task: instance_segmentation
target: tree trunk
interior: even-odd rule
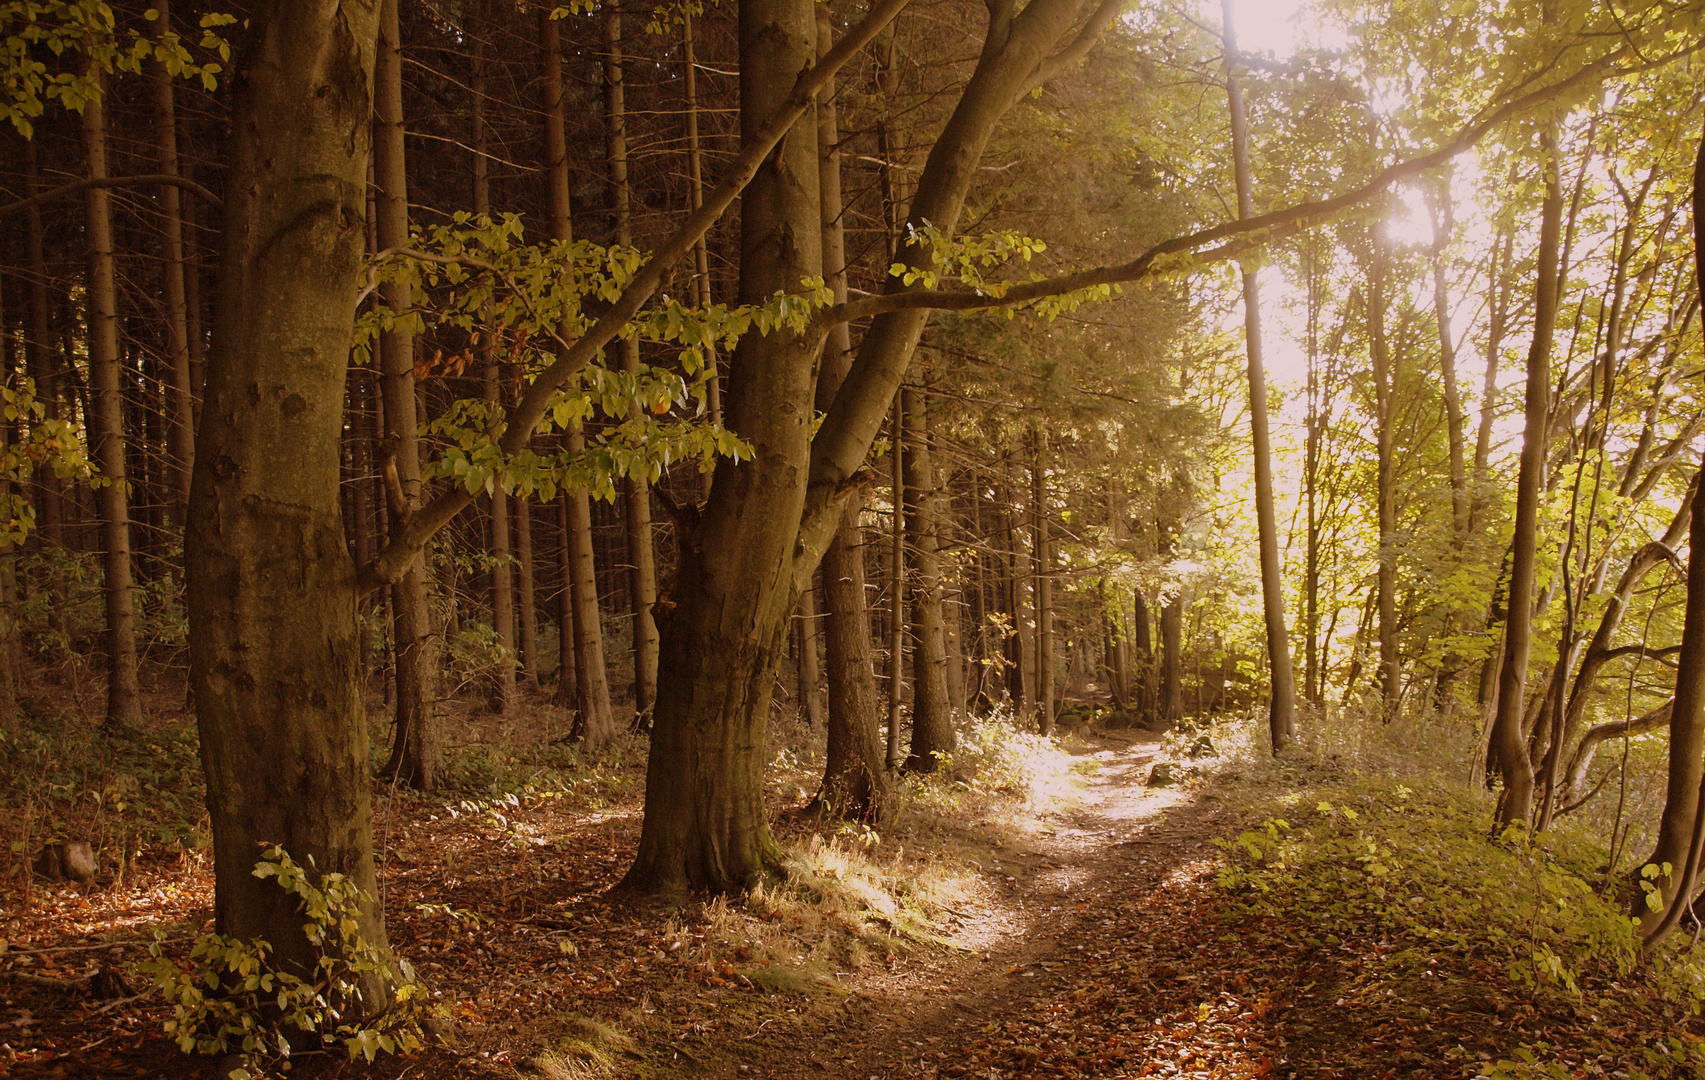
[[[1182,598],[1175,595],[1163,605],[1160,620],[1162,647],[1161,701],[1160,718],[1168,727],[1183,718],[1182,664]]]
[[[179,187],[169,184],[161,186],[163,269],[162,298],[164,302],[166,361],[169,389],[169,444],[173,481],[173,519],[181,525],[186,519],[188,495],[194,452],[190,349],[187,318],[183,230]],[[160,174],[176,177],[179,169],[173,78],[162,61],[153,65],[152,75],[156,114],[155,131]],[[162,35],[170,30],[169,0],[156,0],[157,28]]]
[[[1504,785],[1496,817],[1500,827],[1528,823],[1535,779],[1522,732],[1536,566],[1539,501],[1545,466],[1549,401],[1550,356],[1558,298],[1558,264],[1562,211],[1562,199],[1555,129],[1549,126],[1542,135],[1544,182],[1534,310],[1535,327],[1527,364],[1524,435],[1520,460],[1502,662],[1490,747]]]
[[[1138,587],[1134,591],[1132,621],[1132,645],[1134,674],[1133,707],[1142,723],[1151,723],[1155,716],[1156,698],[1156,667],[1153,648],[1150,610],[1147,598]]]
[[[523,494],[510,499],[514,515],[518,594],[517,634],[521,669],[525,688],[533,693],[539,689],[537,634],[538,623],[535,572],[533,553],[531,499]]]
[[[105,725],[113,730],[137,726],[143,717],[138,678],[123,405],[117,325],[117,297],[110,190],[93,186],[85,194],[88,260],[87,309],[94,461],[106,483],[98,490],[105,595],[108,692]],[[86,102],[82,123],[90,179],[107,177],[105,110],[102,95],[97,93]],[[89,75],[99,84],[101,70],[92,64]]]
[[[731,367],[725,421],[754,448],[750,461],[719,460],[702,516],[682,546],[674,609],[664,629],[659,687],[648,769],[645,818],[639,848],[624,885],[653,893],[740,890],[755,883],[777,855],[763,808],[764,736],[785,628],[796,599],[795,552],[804,507],[813,418],[811,408],[774,409],[774,401],[811,403],[822,337],[780,330],[741,338]],[[759,169],[742,199],[739,302],[758,303],[822,271],[817,134],[813,125],[797,122]],[[811,0],[745,0],[738,10],[742,138],[747,141],[788,96],[798,73],[815,61],[816,17]]]
[[[363,253],[363,218],[378,7],[343,3],[272,0],[253,9],[243,73],[235,86],[221,275],[200,445],[192,486],[186,555],[191,670],[214,851],[216,927],[240,939],[265,938],[284,967],[309,976],[314,951],[304,937],[296,897],[251,873],[262,844],[278,844],[317,874],[342,873],[368,894],[360,933],[371,944],[386,945],[373,858],[367,729],[360,685],[355,571],[342,532],[338,468],[345,382]],[[370,974],[357,1013],[368,1015],[384,1006],[384,988]]]
[[[54,353],[47,266],[45,256],[45,230],[38,203],[26,210],[26,257],[29,268],[28,369],[35,382],[37,399],[44,405],[46,419],[59,419],[61,397]],[[57,547],[64,544],[65,501],[62,484],[52,469],[39,471],[37,477],[41,490],[38,524],[40,538],[45,543]],[[27,194],[32,197],[39,193],[38,143],[32,138],[23,144]],[[55,613],[63,611],[64,582],[55,573],[48,584]]]
[[[695,212],[703,205],[704,186],[697,86],[697,67],[691,8],[685,5],[682,9],[682,36],[685,102],[684,108],[689,174],[690,207]],[[713,424],[721,424],[723,418],[716,346],[712,341],[704,345],[707,419]],[[709,266],[707,234],[701,234],[694,244],[694,299],[701,308],[708,308],[713,301]],[[712,474],[708,471],[702,475],[702,497],[708,498]]]
[[[891,422],[891,496],[892,508],[889,559],[888,653],[886,675],[887,697],[887,769],[894,770],[900,768],[901,721],[905,644],[906,565],[903,505],[906,499],[905,470],[906,443],[903,422],[902,395],[897,391],[893,404]]]
[[[880,725],[882,710],[877,691],[866,594],[864,535],[859,524],[864,498],[855,495],[846,508],[824,556],[821,573],[827,684],[827,755],[823,782],[811,809],[853,820],[876,821],[884,814],[889,794]],[[822,275],[839,303],[847,297],[847,283],[838,117],[833,89],[820,93],[817,114]],[[829,407],[852,360],[849,328],[843,323],[831,332],[824,348],[815,395],[818,410]],[[818,57],[825,55],[833,45],[833,24],[826,4],[815,8]]]
[[[440,749],[437,717],[439,636],[433,627],[427,559],[423,551],[391,588],[395,658],[395,734],[391,755],[381,773],[390,780],[425,791],[434,790]],[[382,0],[378,46],[374,69],[373,172],[376,189],[376,241],[380,250],[410,244],[402,89],[400,32],[397,0]],[[401,320],[380,339],[381,380],[388,459],[384,468],[395,470],[402,505],[392,505],[390,531],[394,534],[421,504],[422,486],[414,370],[414,335]],[[380,287],[382,301],[399,315],[413,305],[408,285],[393,281]]]
[[[820,689],[819,638],[817,616],[816,589],[804,587],[801,591],[797,618],[796,665],[801,718],[812,728],[820,727],[824,720],[824,705]]]
[[[906,450],[904,458],[905,525],[913,681],[911,742],[904,768],[909,772],[935,772],[939,755],[950,753],[955,746],[955,734],[949,702],[937,515],[938,492],[931,451],[931,438],[926,391],[910,384],[902,389],[903,428]]]
[[[1391,351],[1385,323],[1388,257],[1377,225],[1369,228],[1370,266],[1368,277],[1368,330],[1376,403],[1376,450],[1377,466],[1376,499],[1378,531],[1377,604],[1380,662],[1381,716],[1387,722],[1397,719],[1400,711],[1401,663],[1397,645],[1394,459],[1395,383]]]
[[[571,616],[575,701],[585,749],[598,750],[614,738],[616,731],[607,680],[593,543],[590,501],[586,488],[564,492],[564,542]],[[539,12],[543,74],[542,83],[547,185],[552,238],[568,244],[573,238],[563,96],[560,22],[551,18],[548,8]],[[578,423],[564,437],[565,450],[572,455],[585,447]]]
[[[1046,434],[1037,430],[1033,435],[1033,457],[1031,467],[1031,506],[1033,534],[1036,659],[1035,663],[1038,709],[1037,724],[1040,734],[1049,735],[1053,733],[1055,710],[1055,659],[1053,617],[1053,565],[1046,477]]]
[[[1295,691],[1285,614],[1273,487],[1267,394],[1261,331],[1258,281],[1256,268],[1245,266],[1242,271],[1253,458],[1264,617],[1271,678],[1269,730],[1271,748],[1276,754],[1295,737]],[[1254,215],[1253,191],[1244,103],[1230,0],[1222,0],[1227,82],[1233,139],[1234,167],[1240,220]]]

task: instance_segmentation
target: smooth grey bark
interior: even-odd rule
[[[144,719],[138,678],[123,400],[117,327],[117,293],[110,191],[102,187],[90,187],[85,193],[88,276],[86,288],[93,458],[105,482],[97,491],[104,580],[108,692],[105,725],[116,730],[134,727]],[[86,103],[82,116],[82,132],[90,179],[108,177],[104,94],[96,94]],[[99,67],[91,65],[90,74],[98,84],[103,81]]]
[[[361,691],[356,572],[344,538],[338,492],[344,392],[364,246],[363,226],[379,7],[350,0],[266,0],[252,8],[248,45],[236,68],[219,291],[186,539],[190,664],[214,853],[216,925],[226,935],[268,940],[281,964],[305,974],[315,952],[304,937],[296,897],[251,873],[263,844],[278,844],[318,873],[343,872],[372,899],[362,912],[362,936],[377,946],[386,943],[373,857],[367,727]],[[355,1015],[383,1007],[384,988],[371,978]]]
[[[812,433],[814,383],[823,336],[781,330],[741,338],[730,366],[725,422],[754,448],[750,461],[719,460],[701,517],[682,544],[673,611],[663,628],[659,686],[647,774],[646,813],[635,861],[623,884],[648,893],[741,890],[755,884],[778,857],[763,808],[764,737],[785,629],[798,591],[795,561]],[[742,199],[739,302],[758,303],[822,271],[817,137],[814,123],[796,122],[758,170]],[[785,103],[800,72],[816,60],[816,16],[812,0],[743,0],[738,9],[741,133],[745,142]]]
[[[435,789],[441,737],[437,720],[439,637],[434,628],[427,560],[422,550],[391,589],[395,679],[393,750],[381,774],[397,783],[428,791]],[[376,241],[379,248],[407,247],[410,241],[402,87],[402,64],[398,0],[382,0],[374,73],[373,154]],[[390,500],[390,531],[394,534],[420,508],[423,490],[418,435],[413,332],[401,323],[380,336],[380,356],[387,477],[394,471],[396,485]],[[389,282],[380,286],[381,300],[399,314],[412,306],[411,290],[405,283]]]

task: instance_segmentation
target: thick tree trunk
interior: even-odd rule
[[[615,737],[616,730],[607,681],[588,492],[583,488],[565,493],[564,538],[572,628],[573,684],[584,748],[598,750]],[[551,18],[551,10],[543,9],[539,12],[542,55],[542,87],[547,183],[552,238],[566,243],[573,240],[570,195],[570,183],[565,128],[560,22]],[[583,437],[577,423],[564,438],[565,449],[573,455],[584,447]]]
[[[1132,706],[1143,723],[1151,723],[1155,715],[1157,673],[1153,647],[1150,609],[1146,595],[1139,588],[1134,590],[1132,620],[1132,639],[1133,669]]]
[[[1271,680],[1268,739],[1275,754],[1293,739],[1295,730],[1295,686],[1285,615],[1273,487],[1268,408],[1261,328],[1257,270],[1244,266],[1242,276],[1253,459],[1264,616]],[[1230,0],[1223,0],[1222,10],[1239,219],[1254,216],[1253,190],[1244,103]]]
[[[642,726],[648,721],[656,696],[659,638],[655,617],[657,582],[649,483],[642,477],[629,476],[624,482],[623,499],[627,542],[629,598],[632,610],[632,636],[634,675],[634,711]],[[606,131],[606,155],[614,221],[614,243],[625,247],[633,244],[629,179],[622,42],[622,8],[613,2],[603,6]],[[630,335],[621,342],[622,369],[631,374],[640,367],[639,337]]]
[[[1498,699],[1490,737],[1490,748],[1504,785],[1498,808],[1499,826],[1528,823],[1535,780],[1522,731],[1536,568],[1539,499],[1543,481],[1548,433],[1550,359],[1558,296],[1558,265],[1562,212],[1562,198],[1555,130],[1548,127],[1541,139],[1545,188],[1542,206],[1534,311],[1535,327],[1527,364],[1524,435],[1520,460],[1502,662],[1498,685]]]
[[[795,551],[804,504],[813,419],[813,391],[821,338],[774,331],[741,338],[731,367],[726,416],[728,426],[752,445],[751,461],[719,460],[702,517],[682,547],[674,610],[663,632],[661,674],[647,778],[646,811],[639,849],[624,884],[647,892],[734,891],[754,884],[777,855],[762,806],[765,730],[785,626],[795,602]],[[822,271],[817,136],[814,125],[797,122],[758,171],[743,197],[739,302],[758,303]],[[748,140],[785,99],[798,73],[815,61],[816,17],[811,0],[745,0],[738,12],[742,136]]]
[[[97,492],[104,574],[108,692],[105,725],[122,730],[139,724],[143,717],[138,678],[122,387],[117,329],[117,297],[110,191],[94,186],[85,193],[88,262],[87,309],[94,461],[106,483]],[[107,177],[105,104],[98,93],[85,104],[82,126],[90,179]],[[99,68],[91,67],[90,75],[100,82]]]
[[[344,873],[373,899],[363,912],[362,937],[382,947],[386,942],[373,860],[367,727],[360,690],[356,572],[342,535],[338,470],[344,391],[362,256],[377,5],[273,0],[253,8],[248,48],[235,87],[220,290],[186,544],[191,672],[213,838],[217,926],[225,934],[268,940],[282,964],[306,974],[313,955],[294,896],[251,873],[262,844],[279,844],[316,873]],[[357,1009],[364,1015],[384,1005],[384,988],[374,984]]]
[[[185,521],[194,450],[193,428],[194,416],[186,294],[181,190],[169,183],[160,189],[165,337],[169,408],[169,446],[173,481],[172,516],[180,525]],[[156,117],[155,131],[159,169],[161,175],[178,176],[179,167],[173,78],[162,61],[153,65],[152,76]],[[169,0],[155,0],[158,31],[163,34],[170,30]]]
[[[1175,596],[1163,604],[1160,621],[1162,648],[1161,696],[1160,720],[1169,725],[1183,718],[1182,661],[1182,597]]]
[[[827,755],[824,778],[812,809],[855,820],[876,821],[884,814],[888,798],[886,763],[880,728],[882,708],[877,691],[866,591],[864,536],[859,521],[864,498],[851,498],[824,556],[821,574],[827,684]],[[838,119],[833,89],[819,95],[817,134],[822,272],[838,303],[847,297],[847,279]],[[842,323],[828,335],[814,397],[819,410],[829,407],[852,360],[849,329]],[[820,59],[833,45],[833,26],[827,4],[816,5],[817,52]]]
[[[908,604],[912,642],[913,695],[910,750],[904,768],[909,772],[934,772],[940,755],[950,753],[956,742],[947,684],[947,658],[942,600],[937,509],[939,496],[931,451],[931,435],[926,391],[911,384],[902,389],[903,424],[906,447],[904,469]]]
[[[433,626],[427,558],[422,552],[391,590],[395,655],[395,735],[391,754],[381,775],[425,792],[434,789],[440,748],[437,718],[439,637]],[[382,0],[379,39],[374,73],[373,172],[376,188],[376,241],[379,248],[406,247],[410,243],[402,88],[402,61],[397,0]],[[402,505],[392,505],[391,530],[394,534],[421,504],[422,486],[417,420],[413,332],[401,322],[381,336],[380,348],[386,446],[390,456],[385,467],[394,469]],[[380,286],[383,303],[399,314],[413,305],[408,285],[394,282]]]

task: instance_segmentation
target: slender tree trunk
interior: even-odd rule
[[[573,642],[572,646],[575,700],[584,748],[597,751],[615,738],[616,728],[608,689],[593,543],[590,500],[585,488],[565,492],[564,535]],[[539,12],[543,73],[543,103],[547,185],[552,239],[567,243],[573,240],[563,94],[560,25],[546,8]],[[578,423],[564,437],[564,449],[572,455],[583,449],[585,443]]]
[[[866,592],[864,536],[859,524],[864,498],[856,495],[850,502],[824,555],[821,573],[827,682],[827,754],[824,777],[812,809],[855,820],[876,821],[884,814],[888,797],[886,764],[880,726],[882,708],[877,692]],[[822,274],[839,303],[847,297],[847,284],[838,118],[833,90],[819,95],[817,133]],[[831,332],[825,346],[815,393],[817,408],[828,408],[852,360],[849,329],[844,323]],[[825,55],[833,45],[833,26],[827,5],[815,6],[817,56]],[[690,151],[696,155],[696,118]]]
[[[1524,435],[1520,462],[1502,662],[1490,747],[1504,785],[1498,808],[1499,826],[1528,823],[1535,779],[1522,732],[1536,567],[1539,497],[1543,485],[1548,431],[1550,359],[1558,298],[1558,260],[1562,215],[1562,198],[1555,128],[1547,127],[1541,139],[1545,185],[1538,250],[1533,339],[1527,362]]]
[[[190,348],[187,322],[183,230],[179,188],[169,184],[161,186],[163,261],[163,289],[167,374],[169,378],[169,443],[173,480],[172,508],[174,520],[180,524],[186,520],[188,495],[194,452]],[[179,172],[175,101],[173,77],[159,61],[152,69],[156,116],[155,133],[160,174],[176,177]],[[156,0],[157,28],[163,34],[171,30],[168,0]]]
[[[635,715],[642,725],[648,721],[656,696],[659,638],[655,617],[657,582],[649,484],[643,477],[629,476],[624,482],[624,504],[627,545],[629,594],[632,611]],[[631,199],[629,181],[622,40],[623,14],[620,4],[612,2],[603,6],[606,141],[606,155],[615,229],[615,243],[627,248],[633,245]],[[631,335],[621,342],[622,369],[631,375],[640,368],[639,338]]]
[[[797,621],[796,650],[796,669],[801,718],[811,727],[816,728],[824,723],[824,703],[820,687],[819,642],[818,617],[815,588],[805,588],[801,590]]]
[[[752,886],[777,857],[763,807],[764,736],[785,628],[797,596],[795,553],[805,502],[813,410],[772,408],[773,401],[812,402],[822,337],[781,330],[741,337],[731,366],[725,421],[754,448],[751,461],[719,460],[702,516],[682,547],[674,609],[663,634],[659,687],[647,777],[646,811],[639,849],[624,884],[649,892],[678,893],[687,889],[736,890]],[[742,199],[739,302],[757,303],[822,271],[817,134],[813,124],[796,123],[752,179]],[[812,0],[743,0],[738,11],[742,138],[749,139],[789,95],[798,73],[816,58],[816,17]]]
[[[269,1],[252,8],[243,76],[235,85],[219,292],[199,454],[192,485],[186,555],[191,671],[214,852],[216,926],[223,934],[269,942],[283,967],[310,978],[313,958],[296,897],[252,873],[263,844],[277,844],[318,874],[342,873],[367,894],[359,930],[368,943],[387,944],[373,858],[367,726],[360,689],[356,575],[341,529],[338,467],[345,382],[363,254],[363,223],[378,7],[323,0]],[[369,973],[354,1016],[384,1008],[385,988]]]
[[[1033,443],[1031,507],[1033,532],[1035,617],[1038,729],[1043,736],[1053,734],[1055,711],[1055,660],[1053,614],[1053,565],[1046,478],[1046,435],[1039,430],[1033,433]]]
[[[1161,700],[1160,718],[1168,727],[1183,718],[1182,661],[1182,597],[1174,596],[1163,605],[1160,620],[1162,647]]]
[[[906,771],[928,773],[936,770],[939,755],[952,752],[956,741],[949,701],[937,516],[938,492],[931,451],[931,435],[926,391],[910,384],[902,389],[901,403],[905,443],[904,497],[909,608],[912,643],[913,696],[910,752],[905,763]]]
[[[143,718],[138,677],[123,404],[117,324],[117,295],[110,191],[96,186],[85,193],[88,258],[87,309],[94,460],[106,482],[98,491],[105,594],[108,695],[105,723],[110,729],[134,728]],[[99,93],[87,101],[81,120],[90,179],[107,177],[105,104]],[[100,70],[92,66],[89,75],[100,83]]]
[[[689,173],[690,206],[693,211],[699,210],[703,203],[704,185],[697,85],[697,67],[691,7],[682,7],[682,36],[685,102],[684,109]],[[706,343],[704,350],[706,369],[706,398],[707,416],[712,424],[721,424],[723,418],[717,353],[714,343]],[[694,291],[696,303],[706,308],[713,302],[708,253],[708,234],[700,236],[694,245]],[[708,499],[712,474],[703,473],[702,496]]]
[[[891,486],[893,511],[891,526],[889,561],[890,600],[889,605],[887,677],[887,741],[886,764],[889,770],[898,769],[902,763],[900,754],[906,615],[905,611],[906,579],[903,505],[906,498],[905,471],[906,443],[903,422],[903,396],[897,392],[893,404],[891,424]]]
[[[390,779],[426,792],[434,789],[440,751],[436,704],[438,696],[438,635],[434,632],[427,561],[424,551],[391,589],[395,656],[395,734],[391,755],[381,774]],[[382,0],[379,37],[374,73],[374,160],[376,241],[380,249],[408,246],[410,241],[402,89],[400,31],[397,0]],[[384,468],[396,471],[396,490],[391,497],[392,533],[421,505],[422,483],[417,427],[413,332],[401,321],[379,340],[387,458]],[[393,281],[381,286],[380,295],[387,307],[401,314],[413,305],[409,286]]]
[[[1447,175],[1435,200],[1441,215],[1435,236],[1432,275],[1434,309],[1440,352],[1440,365],[1446,413],[1453,519],[1459,547],[1465,540],[1469,530],[1469,502],[1465,453],[1465,419],[1457,380],[1455,344],[1451,321],[1444,252],[1449,243],[1454,226],[1453,204]]]
[[[1396,591],[1395,482],[1394,443],[1396,377],[1385,322],[1387,311],[1386,280],[1389,267],[1386,249],[1377,227],[1369,228],[1370,270],[1368,277],[1368,331],[1376,401],[1376,446],[1377,468],[1376,495],[1378,530],[1377,610],[1379,623],[1381,714],[1386,723],[1399,718],[1402,671],[1397,639]]]
[[[55,361],[45,247],[45,229],[38,204],[32,204],[26,212],[26,258],[29,266],[28,369],[35,382],[38,401],[43,402],[46,419],[59,419],[61,397]],[[65,499],[61,483],[52,470],[42,470],[37,474],[42,496],[39,509],[38,528],[42,540],[56,547],[64,545]],[[26,190],[31,197],[39,193],[38,143],[32,138],[24,143]],[[49,584],[56,612],[63,610],[63,583],[56,574]]]
[[[517,495],[510,500],[514,515],[514,533],[517,562],[518,625],[517,632],[521,671],[525,688],[533,693],[539,690],[537,634],[538,621],[532,531],[531,498],[524,495]]]
[[[1513,266],[1514,226],[1501,230],[1501,243],[1494,251],[1490,279],[1495,289],[1488,320],[1487,349],[1473,468],[1473,489],[1470,494],[1469,528],[1471,533],[1479,527],[1485,510],[1492,431],[1496,417],[1497,379],[1501,363],[1503,341],[1507,327],[1514,279]],[[1478,698],[1484,704],[1489,701],[1489,694],[1481,693]]]
[[[1295,736],[1294,675],[1286,626],[1273,486],[1267,394],[1263,355],[1257,273],[1253,267],[1243,267],[1242,278],[1250,401],[1250,409],[1264,615],[1271,674],[1272,692],[1269,713],[1269,730],[1271,747],[1276,754]],[[1240,219],[1254,216],[1253,189],[1241,79],[1239,73],[1231,0],[1221,0],[1226,51],[1226,69]]]

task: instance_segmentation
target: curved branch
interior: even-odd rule
[[[1554,84],[1511,100],[1464,126],[1453,139],[1431,151],[1387,167],[1362,186],[1324,200],[1307,202],[1253,217],[1231,221],[1156,244],[1126,263],[1078,271],[1043,280],[1014,285],[999,297],[985,293],[914,289],[868,296],[830,307],[820,316],[828,326],[890,312],[915,309],[964,310],[1013,306],[1098,286],[1137,282],[1160,270],[1166,256],[1191,255],[1198,262],[1222,261],[1362,204],[1387,191],[1394,184],[1444,164],[1478,144],[1494,128],[1570,92],[1606,78],[1637,73],[1655,65],[1623,69],[1615,65],[1629,53],[1621,48]],[[1669,60],[1697,50],[1697,43]]]
[[[539,375],[507,415],[507,430],[498,445],[506,458],[522,449],[544,417],[555,394],[633,320],[670,272],[733,203],[774,149],[846,63],[861,52],[910,0],[877,0],[869,14],[813,66],[801,71],[789,96],[743,146],[725,176],[675,232],[655,250],[612,306],[581,337],[559,353],[558,358]],[[399,579],[431,536],[474,500],[460,485],[441,494],[414,514],[372,563],[360,569],[356,585],[362,595]]]
[[[1596,724],[1587,730],[1571,756],[1566,772],[1565,792],[1577,792],[1583,788],[1598,746],[1610,738],[1626,735],[1631,736],[1646,733],[1669,723],[1674,702],[1674,697],[1642,716]],[[1558,816],[1576,809],[1587,801],[1590,794],[1577,799],[1558,812]]]
[[[216,208],[223,209],[222,199],[207,188],[189,179],[171,174],[143,174],[138,175],[85,179],[73,182],[12,203],[0,205],[0,218],[80,193],[89,189],[157,185],[174,186],[189,192]]]
[[[1025,87],[1026,92],[1049,81],[1063,71],[1082,60],[1099,39],[1104,29],[1123,9],[1128,0],[1103,0],[1100,6],[1092,13],[1076,36],[1069,44],[1053,55],[1043,60]]]

